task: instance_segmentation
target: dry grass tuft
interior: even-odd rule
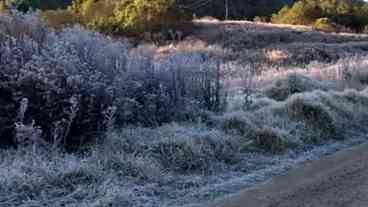
[[[245,136],[253,134],[257,128],[251,121],[251,120],[247,118],[248,114],[243,112],[237,111],[239,112],[234,112],[223,115],[225,116],[215,118],[217,123],[219,124],[221,129],[227,133],[232,134]]]
[[[275,153],[279,153],[285,151],[287,148],[287,143],[280,130],[272,128],[266,127],[256,131],[255,138],[255,145],[260,148],[268,152]]]

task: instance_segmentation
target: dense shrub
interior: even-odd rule
[[[132,48],[128,41],[109,38],[101,34],[77,27],[67,28],[57,33],[53,32],[42,23],[37,16],[30,14],[25,15],[15,14],[11,16],[1,16],[0,20],[2,35],[0,45],[1,54],[0,59],[1,76],[9,79],[8,84],[4,86],[17,103],[24,98],[29,99],[29,105],[25,115],[25,124],[30,123],[34,120],[36,125],[41,127],[44,137],[49,140],[67,138],[66,143],[80,144],[90,139],[106,129],[107,125],[112,116],[117,125],[134,124],[140,124],[146,126],[152,126],[175,120],[182,120],[195,119],[195,114],[202,110],[219,110],[222,103],[222,89],[220,81],[221,77],[219,64],[215,58],[203,52],[187,52],[179,53],[158,59],[153,58],[155,51],[147,48]],[[8,122],[16,117],[16,112]]]

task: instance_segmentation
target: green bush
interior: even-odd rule
[[[301,1],[297,1],[292,7],[286,6],[280,10],[278,14],[273,15],[272,20],[273,23],[280,23],[293,24],[308,25],[313,24],[314,20],[319,17],[320,17],[322,12],[321,9],[312,5],[308,4],[308,2]]]
[[[329,32],[335,32],[336,30],[336,28],[331,20],[332,19],[326,18],[320,18],[316,20],[314,24],[314,28],[318,30]]]

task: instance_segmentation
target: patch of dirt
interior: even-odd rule
[[[286,175],[280,176],[275,178],[270,182],[260,186],[247,190],[211,206],[216,207],[318,207],[368,207],[368,143],[349,150],[338,153],[320,160],[307,163],[292,170]]]

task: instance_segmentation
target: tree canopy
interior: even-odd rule
[[[351,29],[355,31],[362,31],[368,24],[368,5],[365,1],[361,0],[300,0],[295,3],[291,6],[284,6],[277,14],[273,15],[272,20],[275,23],[299,24],[306,25],[314,25],[318,26],[324,25],[327,27],[346,27]]]
[[[62,10],[48,11],[44,12],[47,20],[55,25],[62,23],[76,22],[89,28],[104,32],[113,33],[131,33],[135,34],[140,33],[143,31],[155,30],[159,28],[172,26],[186,19],[187,16],[177,6],[174,0],[103,0],[75,0],[67,10]]]

